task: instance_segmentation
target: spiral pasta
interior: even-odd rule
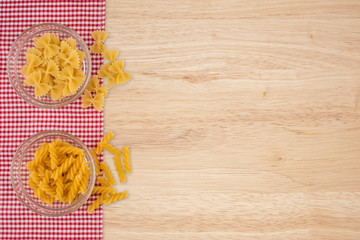
[[[53,179],[57,179],[59,176],[68,171],[68,170],[71,166],[72,164],[75,160],[76,159],[72,156],[71,155],[68,159],[63,162],[60,166],[55,169],[55,171],[53,171],[51,176]]]
[[[113,157],[114,162],[116,169],[117,173],[118,171],[118,177],[119,175],[120,182],[126,182],[126,177],[125,172],[122,165],[120,157]]]
[[[71,203],[76,198],[77,194],[84,194],[87,190],[90,171],[88,164],[85,160],[85,155],[82,149],[76,147],[67,142],[63,142],[58,139],[49,143],[44,143],[35,151],[33,160],[30,161],[27,165],[29,172],[29,176],[28,185],[33,191],[35,197],[40,199],[42,203],[51,205],[56,200],[63,203]]]
[[[68,170],[66,175],[67,179],[72,180],[73,180],[75,176],[79,171],[81,167],[82,159],[80,157],[76,157],[74,161],[69,170]]]
[[[80,189],[81,181],[82,179],[81,174],[77,174],[74,179],[73,184],[72,184],[68,193],[68,196],[66,200],[69,203],[71,203],[72,200],[75,199],[75,198],[78,193]]]
[[[103,150],[103,144],[108,143],[109,143],[112,138],[114,137],[114,133],[111,131],[109,131],[103,138],[97,146],[96,151],[97,154],[100,154]]]
[[[93,188],[92,194],[99,194],[97,193],[106,194],[116,194],[115,188],[111,187],[99,187],[97,186]]]
[[[91,149],[90,152],[92,156],[94,159],[96,171],[96,175],[99,176],[101,175],[100,167],[96,152],[96,149]]]
[[[97,194],[101,194],[89,207],[87,210],[89,213],[93,213],[103,202],[107,205],[114,202],[127,198],[128,194],[126,191],[118,193],[116,193],[115,188],[110,187],[116,183],[110,170],[108,165],[104,161],[99,164],[100,168],[100,173],[97,178],[96,182],[101,184],[99,186],[95,186],[93,190],[92,195]],[[95,164],[98,164],[97,154],[99,154],[105,149],[112,153],[114,155],[113,160],[121,183],[126,182],[126,177],[125,173],[131,173],[130,156],[129,146],[125,146],[120,150],[110,144],[110,140],[115,136],[111,130],[98,144],[96,149],[91,150],[93,156],[95,160]],[[122,66],[116,66],[113,68],[118,67],[118,70],[112,69],[117,72]],[[121,160],[121,155],[124,163],[124,168]]]
[[[108,183],[110,186],[113,185],[117,184],[116,183],[113,178],[111,171],[108,166],[105,162],[101,162],[103,163],[100,163],[100,167],[104,173]]]
[[[98,184],[99,182],[102,187],[107,187],[111,186],[107,180],[103,177],[98,177],[97,180]]]
[[[49,144],[45,142],[36,150],[36,151],[34,155],[35,156],[34,159],[27,164],[27,169],[29,170],[33,170],[37,167],[39,166],[39,165],[46,156],[48,151]]]
[[[58,166],[59,162],[58,160],[57,151],[55,146],[55,142],[50,144],[49,143],[49,148],[50,162],[51,168],[54,169]]]
[[[55,183],[56,181],[56,194],[55,198],[58,200],[61,200],[63,198],[64,188],[63,178],[62,175],[59,175],[56,180]]]
[[[109,205],[111,203],[115,203],[113,202],[119,201],[123,199],[127,198],[128,194],[127,191],[123,191],[125,192],[121,192],[114,195],[110,195],[110,196],[104,199],[104,201],[105,205]]]
[[[101,195],[91,204],[87,210],[91,215],[93,213],[95,209],[99,208],[99,207],[103,202],[106,197],[106,195],[101,194],[103,195]]]
[[[64,146],[59,148],[59,151],[63,152],[67,154],[69,154],[83,156],[84,154],[83,150],[77,147],[71,145],[69,146]]]
[[[124,165],[125,173],[131,173],[130,159],[129,161],[130,157],[129,146],[125,146],[124,148],[123,146],[123,161]]]
[[[120,157],[122,153],[121,150],[115,149],[117,148],[113,146],[109,143],[104,143],[102,146],[103,148],[107,150],[115,156],[119,157],[119,155]]]

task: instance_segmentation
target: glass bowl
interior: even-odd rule
[[[10,50],[7,61],[7,71],[10,82],[14,89],[21,98],[27,102],[37,107],[49,109],[62,107],[76,100],[84,91],[89,81],[91,74],[91,57],[87,45],[75,31],[63,25],[55,23],[44,23],[42,24],[34,25],[23,32],[16,40],[13,44]],[[77,49],[78,49],[84,52],[85,56],[82,67],[85,77],[85,79],[79,89],[74,94],[55,101],[48,96],[44,96],[37,99],[34,94],[34,88],[31,86],[24,86],[23,83],[25,79],[20,71],[26,63],[26,52],[28,48],[34,47],[34,38],[42,36],[47,33],[53,33],[59,36],[61,41],[62,40],[69,37],[76,39]]]
[[[11,168],[11,180],[14,191],[22,203],[31,210],[39,214],[47,216],[63,216],[75,211],[85,203],[91,195],[96,179],[96,173],[94,160],[88,148],[77,138],[67,133],[60,131],[43,131],[32,136],[22,143],[17,150],[13,158]],[[41,203],[40,199],[36,198],[33,191],[27,183],[29,179],[29,172],[26,166],[28,162],[33,159],[36,149],[44,142],[50,142],[57,139],[58,138],[62,141],[68,142],[77,147],[83,149],[85,156],[85,160],[90,163],[90,175],[86,192],[85,194],[78,194],[71,204],[63,203],[55,201],[51,206],[45,203]]]

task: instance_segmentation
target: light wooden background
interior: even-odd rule
[[[130,84],[112,89],[105,102],[105,131],[113,129],[116,134],[114,145],[130,144],[133,169],[127,183],[118,186],[118,190],[128,190],[129,198],[124,201],[105,207],[104,220],[104,240],[148,240],[191,239],[325,239],[360,240],[360,1],[299,1],[291,0],[285,1],[163,0],[144,1],[108,0],[107,5],[106,28],[110,35],[106,45],[121,50],[121,57],[126,60],[126,70],[135,75]],[[112,164],[112,158],[108,154],[105,159]]]

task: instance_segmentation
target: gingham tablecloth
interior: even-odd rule
[[[80,99],[69,105],[59,109],[49,110],[40,109],[32,106],[22,100],[11,87],[6,71],[6,60],[11,45],[21,32],[33,25],[45,22],[54,22],[63,24],[77,31],[90,47],[93,42],[90,32],[99,29],[105,30],[105,0],[75,1],[56,0],[40,1],[34,0],[30,1],[20,0],[0,0],[0,111],[1,115],[0,134],[0,239],[12,240],[10,239],[24,240],[42,239],[46,240],[61,239],[87,240],[94,239],[102,239],[103,233],[102,215],[103,216],[102,208],[91,215],[85,211],[93,199],[74,213],[67,216],[54,218],[45,217],[32,212],[22,205],[12,188],[10,180],[10,170],[12,158],[18,146],[26,139],[39,131],[48,130],[60,130],[71,133],[80,139],[89,147],[94,147],[103,134],[103,114],[96,111],[92,108],[82,109]],[[98,56],[92,56],[94,74],[101,64],[103,60]]]

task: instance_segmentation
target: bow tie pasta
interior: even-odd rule
[[[34,39],[34,48],[27,49],[26,56],[26,63],[20,71],[25,78],[24,85],[30,86],[34,86],[34,94],[36,98],[40,97],[49,96],[53,101],[60,100],[75,93],[81,86],[85,80],[85,76],[82,67],[82,63],[85,56],[83,52],[76,48],[76,40],[72,38],[69,38],[62,40],[56,35],[52,33],[47,33],[40,37]]]
[[[104,59],[109,62],[103,64],[98,70],[97,74],[92,77],[82,98],[82,104],[83,108],[86,108],[92,106],[98,111],[101,112],[104,102],[104,98],[107,94],[109,89],[117,85],[123,85],[129,81],[132,77],[131,74],[123,71],[124,67],[124,60],[116,60],[119,54],[119,50],[111,49],[107,49],[103,42],[107,38],[108,34],[106,32],[98,30],[91,33],[92,36],[95,41],[95,43],[91,46],[90,51],[93,53],[102,55]],[[103,80],[107,79],[108,86],[99,84],[99,78],[103,79]]]

